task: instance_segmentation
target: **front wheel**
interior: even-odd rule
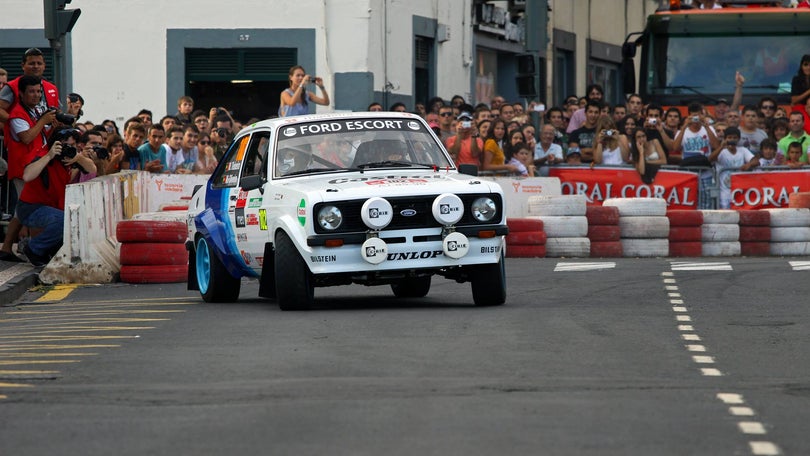
[[[241,278],[235,278],[229,273],[203,236],[197,242],[195,257],[196,278],[199,291],[206,302],[232,302],[237,300],[239,296],[241,285]]]
[[[479,307],[484,306],[494,306],[501,305],[505,302],[506,296],[505,261],[502,253],[499,263],[476,266],[474,270],[471,274],[471,285],[474,304]]]
[[[420,298],[427,295],[431,286],[431,276],[420,277],[407,278],[391,284],[392,291],[396,297],[403,298]]]
[[[314,287],[312,279],[312,274],[287,233],[281,232],[276,235],[275,244],[274,266],[277,298],[278,304],[281,310],[306,310],[312,307],[314,300]]]

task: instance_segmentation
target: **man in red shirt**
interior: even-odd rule
[[[49,148],[44,148],[31,163],[24,168],[23,179],[25,183],[17,205],[17,214],[24,225],[36,228],[42,228],[41,232],[27,243],[24,248],[24,254],[35,267],[44,266],[63,244],[65,190],[67,185],[79,181],[80,173],[96,173],[96,167],[92,160],[76,149],[81,132],[74,129],[66,129],[52,134],[53,145]]]

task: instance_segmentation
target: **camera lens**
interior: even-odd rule
[[[99,146],[94,146],[93,149],[96,153],[96,155],[98,158],[103,160],[108,158],[109,157],[109,153],[107,149],[103,147]]]
[[[70,159],[75,157],[77,153],[75,146],[67,144],[62,145],[61,157]]]

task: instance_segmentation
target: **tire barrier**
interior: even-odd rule
[[[119,256],[121,266],[120,273],[120,280],[127,283],[167,283],[182,282],[186,280],[188,267],[188,255],[184,245],[188,235],[187,227],[184,222],[163,220],[123,220],[116,225],[116,236],[121,245]]]
[[[703,216],[703,223],[701,227],[702,235],[702,256],[712,257],[719,256],[737,256],[741,255],[739,216],[738,211],[728,210],[700,210]]]
[[[546,256],[546,247],[547,235],[544,230],[545,225],[542,219],[536,218],[507,218],[507,224],[509,228],[509,233],[506,237],[506,257],[515,258],[541,258]]]
[[[528,199],[528,215],[551,216],[585,216],[587,208],[587,199],[582,195],[563,195],[559,196],[533,196]]]
[[[740,210],[739,216],[741,255],[750,256],[768,256],[770,252],[771,229],[770,226],[770,212],[759,210]]]
[[[548,257],[570,257],[585,258],[590,256],[591,246],[590,240],[586,237],[549,237],[546,242],[546,253]]]
[[[620,241],[621,237],[621,229],[619,225],[620,216],[618,208],[607,206],[588,206],[585,215],[588,222],[588,229],[587,236],[590,241],[590,257],[599,258],[608,258],[623,257],[622,245]]]
[[[769,255],[783,256],[806,255],[810,254],[810,238],[803,238],[807,233],[807,228],[810,227],[810,209],[806,208],[782,208],[778,209],[765,209],[770,215],[771,241],[769,244]],[[780,242],[776,239],[785,239]]]
[[[543,221],[546,238],[545,245],[546,257],[590,257],[590,240],[586,237],[588,233],[588,220],[586,216],[587,210],[586,198],[582,195],[563,195],[561,196],[538,196],[530,197],[528,201],[529,218],[535,218]]]
[[[702,254],[702,236],[703,212],[696,210],[667,210],[666,215],[670,222],[669,245],[669,255],[672,257],[700,257]]]
[[[660,198],[613,198],[605,201],[604,206],[617,208],[619,215],[620,239],[624,257],[664,257],[669,256],[669,243],[668,238],[670,229],[669,220],[666,215],[667,209],[666,201]]]
[[[810,208],[810,192],[797,192],[789,195],[788,208]]]

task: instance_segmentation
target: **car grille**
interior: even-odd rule
[[[361,209],[366,200],[342,201],[316,204],[313,210],[313,217],[315,221],[315,232],[321,234],[351,232],[363,232],[368,230],[361,218]],[[393,213],[393,218],[390,224],[382,231],[406,229],[429,228],[442,226],[433,216],[431,211],[433,202],[438,195],[427,195],[429,196],[385,198],[392,205]],[[483,224],[473,218],[469,208],[474,200],[482,196],[488,196],[495,201],[499,214],[503,213],[503,204],[499,194],[459,194],[465,209],[462,219],[456,224],[459,226]],[[318,211],[325,205],[333,205],[339,208],[343,216],[343,224],[336,230],[326,230],[316,223]],[[401,213],[407,210],[416,211],[414,216],[405,216]],[[500,215],[496,215],[496,220],[500,220]]]

